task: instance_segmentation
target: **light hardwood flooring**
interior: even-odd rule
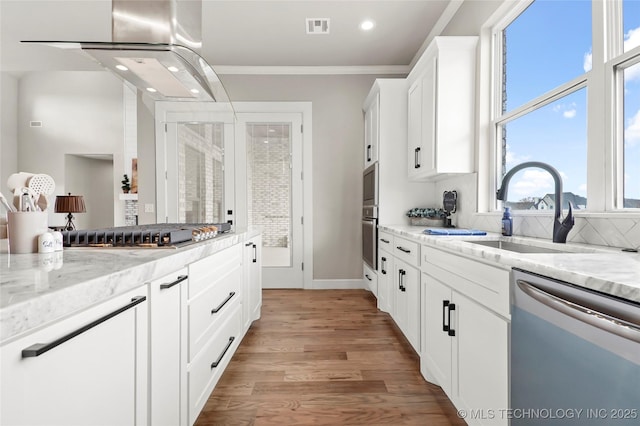
[[[440,388],[425,381],[419,373],[419,359],[388,314],[377,310],[375,298],[366,290],[263,290],[262,318],[253,323],[196,422],[196,426],[229,425],[465,425],[457,416],[456,410]]]

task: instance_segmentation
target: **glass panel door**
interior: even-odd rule
[[[260,226],[263,230],[263,242],[262,259],[264,267],[292,267],[292,200],[291,123],[246,123],[247,137],[247,193],[248,225],[253,226]]]
[[[220,223],[224,221],[224,123],[178,123],[177,128],[178,172],[178,222],[183,223]]]

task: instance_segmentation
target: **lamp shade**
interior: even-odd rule
[[[86,212],[86,209],[84,201],[83,196],[79,195],[73,195],[72,196],[70,192],[69,195],[57,196],[55,203],[55,213],[82,213]]]

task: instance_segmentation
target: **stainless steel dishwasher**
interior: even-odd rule
[[[564,282],[520,270],[514,269],[512,273],[512,311],[510,355],[510,408],[504,413],[512,425],[640,425],[640,304],[620,299]]]

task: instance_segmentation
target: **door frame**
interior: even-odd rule
[[[302,146],[302,214],[303,218],[302,229],[302,258],[303,264],[301,289],[312,289],[313,273],[313,240],[312,177],[312,102],[235,102],[233,106],[237,114],[301,114],[302,130],[301,138]],[[237,162],[235,168],[238,174],[241,170],[246,170],[246,165],[239,165],[239,161],[246,161],[246,155],[237,152],[235,156]],[[240,214],[236,215],[239,226],[245,226],[249,223],[246,213],[246,199],[245,201],[242,219]],[[237,190],[242,180],[246,183],[246,177],[242,179],[236,175]],[[238,214],[242,208],[240,199],[236,199]]]

